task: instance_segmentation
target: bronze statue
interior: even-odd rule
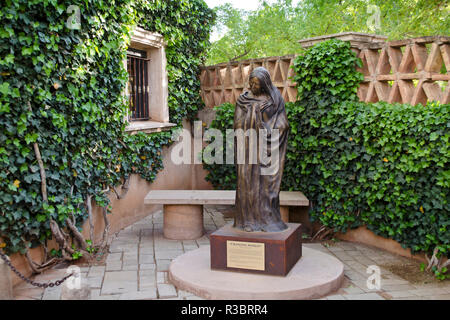
[[[235,135],[235,161],[237,173],[236,204],[236,213],[233,226],[248,232],[256,231],[273,232],[283,231],[289,227],[281,220],[279,198],[280,187],[286,154],[289,126],[285,108],[285,103],[279,91],[272,83],[269,72],[263,66],[253,69],[249,77],[250,90],[241,94],[237,101],[234,118],[234,131],[241,129],[245,132],[250,129],[254,129],[257,134],[257,141],[262,138],[260,129],[265,130],[269,147],[265,146],[272,151],[267,153],[270,161],[262,162],[258,152],[257,163],[252,163],[249,151],[252,146],[250,135],[244,138],[244,143],[239,144]],[[243,148],[245,152],[245,160],[243,164],[236,160],[238,155],[237,148]],[[262,174],[262,171],[275,164],[276,170],[270,174]],[[278,152],[278,158],[271,157],[274,145]],[[273,138],[277,138],[274,143]]]

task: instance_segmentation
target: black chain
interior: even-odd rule
[[[26,277],[15,268],[10,262],[8,258],[4,253],[0,251],[0,256],[16,275],[24,281],[34,286],[42,288],[46,288],[51,287],[58,286],[60,285],[70,277],[74,275],[74,273],[72,273],[68,275],[63,278],[52,283],[38,283]]]

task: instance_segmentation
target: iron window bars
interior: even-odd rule
[[[129,76],[128,86],[130,111],[131,111],[130,120],[134,121],[141,120],[146,120],[150,119],[149,114],[149,93],[148,64],[151,59],[148,59],[145,51],[133,49],[128,49],[127,54],[127,69]]]

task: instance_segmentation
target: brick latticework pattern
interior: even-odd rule
[[[384,43],[373,43],[362,47],[358,55],[363,60],[363,68],[359,69],[365,76],[364,82],[359,86],[358,95],[361,101],[370,102],[385,101],[392,103],[426,104],[427,101],[439,101],[443,103],[450,103],[450,93],[448,83],[450,79],[450,37],[435,36],[395,41]],[[436,81],[443,81],[446,86],[444,92]],[[447,73],[440,73],[444,64]]]
[[[251,71],[255,68],[261,66],[265,67],[269,72],[274,85],[279,89],[285,101],[295,101],[297,95],[297,91],[294,84],[290,79],[294,73],[292,66],[295,55],[287,55],[289,56],[263,58],[261,59],[255,59],[219,64],[202,68],[201,75],[201,92],[203,100],[207,107],[213,107],[226,102],[235,103],[237,99],[244,89],[248,89],[248,78]]]
[[[428,101],[439,101],[443,103],[450,103],[450,88],[448,84],[450,77],[450,37],[434,36],[387,42],[361,44],[352,48],[363,62],[363,67],[357,69],[364,74],[364,79],[358,90],[358,95],[361,101],[370,102],[385,101],[391,103],[397,102],[415,105],[419,103],[424,104]],[[292,102],[296,100],[297,94],[295,83],[291,80],[294,71],[291,67],[296,54],[287,56],[245,60],[219,64],[202,68],[201,75],[201,92],[203,100],[207,107],[214,107],[226,102],[235,103],[237,99],[244,89],[248,89],[248,77],[252,69],[261,66],[265,67],[270,73],[272,80],[281,93],[286,102]],[[441,81],[441,85],[436,81]]]

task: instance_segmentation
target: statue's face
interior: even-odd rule
[[[254,77],[250,79],[249,83],[250,89],[253,94],[253,95],[258,96],[262,93],[262,90],[260,80],[256,77]]]

